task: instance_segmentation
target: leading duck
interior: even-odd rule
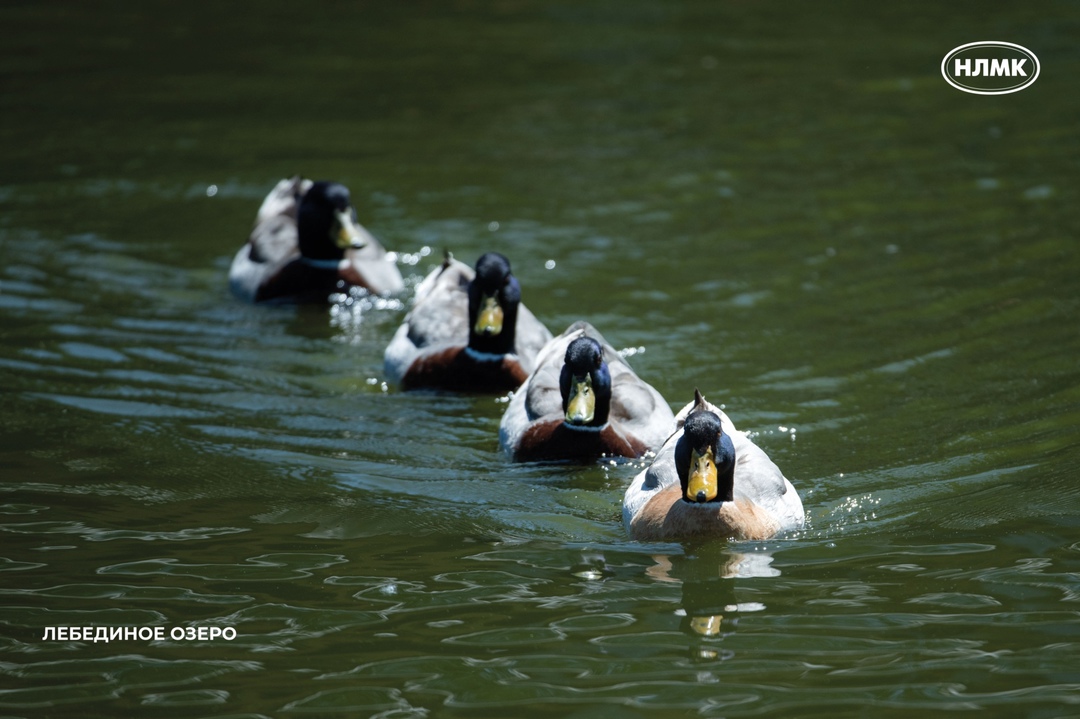
[[[521,301],[521,288],[506,257],[496,252],[487,252],[477,260],[475,270],[449,256],[421,282],[417,289],[413,307],[385,350],[384,369],[388,379],[400,384],[403,389],[438,388],[462,391],[504,392],[517,388],[534,368],[537,353],[551,338],[551,333]]]
[[[376,294],[389,294],[402,291],[404,283],[395,261],[372,234],[357,222],[348,189],[341,183],[305,180],[298,176],[280,181],[265,199],[257,215],[256,223],[247,243],[236,253],[229,274],[230,290],[239,297],[254,302],[325,302],[332,293],[351,286],[363,287]]]
[[[661,448],[651,465],[636,476],[626,491],[623,506],[623,520],[629,535],[634,539],[648,541],[719,537],[747,540],[767,539],[780,532],[803,528],[805,520],[804,509],[798,493],[768,456],[742,432],[738,431],[724,412],[695,392],[695,400],[682,409],[676,419],[678,429]]]
[[[511,400],[500,423],[500,445],[517,461],[566,459],[587,460],[607,455],[635,458],[660,447],[675,428],[674,415],[663,397],[650,385],[639,378],[625,361],[588,322],[578,321],[549,343],[537,358],[537,368]]]

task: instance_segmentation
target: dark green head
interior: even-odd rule
[[[344,185],[334,182],[318,181],[301,198],[297,216],[298,242],[301,255],[306,258],[318,260],[343,259],[345,250],[351,248],[358,249],[364,246],[359,232],[356,227],[355,213],[351,204],[349,191]]]

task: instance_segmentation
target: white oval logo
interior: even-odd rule
[[[986,95],[1008,94],[1022,90],[1034,83],[1040,72],[1040,63],[1034,53],[1020,45],[999,41],[982,41],[965,44],[955,48],[946,55],[941,64],[941,72],[945,80],[956,89],[973,94]]]

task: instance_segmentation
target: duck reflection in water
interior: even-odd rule
[[[645,574],[656,581],[680,583],[682,592],[681,607],[675,612],[680,618],[680,629],[698,642],[690,646],[692,658],[703,660],[730,658],[730,652],[725,652],[714,643],[734,632],[740,614],[765,610],[765,604],[755,601],[740,601],[740,586],[739,579],[775,577],[780,575],[780,571],[772,566],[773,555],[766,551],[738,552],[725,545],[688,546],[686,554],[668,555],[653,555],[654,565],[646,569]],[[705,639],[708,643],[697,643]]]

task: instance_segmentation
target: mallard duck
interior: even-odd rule
[[[805,520],[804,509],[798,493],[768,456],[743,433],[735,429],[727,415],[696,392],[694,400],[681,410],[676,419],[677,430],[664,444],[649,467],[637,475],[626,491],[623,504],[624,523],[630,536],[639,540],[672,540],[702,537],[721,537],[745,540],[758,540],[771,537],[780,532],[802,528]]]
[[[560,459],[593,459],[606,455],[636,458],[659,447],[674,430],[674,415],[663,397],[650,385],[639,378],[628,364],[588,322],[579,321],[548,343],[537,358],[537,367],[519,391],[514,394],[500,422],[500,444],[517,461]]]
[[[517,388],[534,368],[536,354],[552,337],[550,332],[521,301],[521,289],[507,258],[497,252],[487,252],[477,260],[475,270],[449,256],[421,282],[417,289],[414,304],[384,352],[384,365],[386,377],[407,389],[426,387],[465,391],[505,392]]]
[[[375,237],[356,221],[348,189],[340,183],[305,180],[294,176],[280,181],[265,199],[257,215],[256,223],[247,243],[236,253],[229,274],[230,289],[240,298],[255,302],[325,302],[333,291],[350,286],[361,286],[377,294],[397,293],[405,287],[395,261]]]

